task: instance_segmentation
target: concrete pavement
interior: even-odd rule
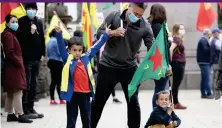
[[[182,122],[180,128],[222,128],[222,103],[220,106],[220,102],[213,100],[204,100],[200,98],[200,94],[199,90],[182,90],[179,94],[179,99],[184,105],[188,106],[188,110],[176,110],[177,115],[181,118]],[[2,128],[66,128],[66,110],[65,105],[61,105],[51,106],[49,104],[49,98],[43,99],[36,103],[36,110],[45,114],[45,117],[42,119],[37,119],[31,124],[9,123],[6,122],[6,113],[4,113],[1,119],[1,124]],[[121,104],[113,104],[111,98],[108,100],[102,115],[98,128],[127,128],[127,111],[124,96],[122,91],[117,91],[116,94],[119,99],[124,102]],[[142,90],[139,94],[140,103],[141,107],[141,128],[143,128],[152,109],[151,103],[153,91],[148,91]],[[81,128],[81,120],[78,116],[77,128]]]

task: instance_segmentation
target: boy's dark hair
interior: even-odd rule
[[[55,37],[56,33],[56,29],[55,28],[50,32],[49,37],[52,38],[50,37]]]
[[[76,30],[75,32],[74,30],[73,36],[83,37],[83,32],[80,30]]]
[[[79,45],[83,47],[83,41],[82,37],[74,36],[69,40],[68,41],[68,49],[69,49],[74,45]]]
[[[132,3],[145,10],[146,10],[148,6],[148,4],[143,2],[134,2]]]
[[[7,14],[5,18],[6,23],[9,23],[11,18],[14,18],[12,17],[18,18],[16,16],[11,14]]]
[[[154,4],[151,6],[150,13],[151,18],[152,16],[151,20],[154,21],[158,22],[162,24],[166,22],[167,20],[166,11],[164,6],[160,4]]]
[[[167,91],[161,91],[157,93],[156,96],[156,100],[158,100],[160,95],[163,94],[169,94],[169,92]],[[169,95],[169,97],[170,97],[170,96]]]

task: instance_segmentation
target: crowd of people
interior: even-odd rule
[[[1,35],[2,50],[4,55],[1,60],[4,60],[2,74],[3,85],[4,89],[7,93],[5,110],[8,114],[7,118],[7,122],[17,121],[21,123],[32,123],[32,119],[43,118],[43,114],[37,112],[34,108],[34,102],[36,94],[36,76],[38,75],[39,65],[42,59],[48,58],[48,66],[51,72],[50,101],[51,105],[58,104],[55,99],[54,94],[56,88],[60,104],[66,104],[67,116],[67,128],[75,128],[79,109],[82,122],[83,128],[96,128],[102,115],[105,104],[112,93],[114,103],[122,103],[115,95],[115,86],[120,82],[127,104],[128,128],[139,128],[141,121],[141,114],[140,105],[138,99],[138,89],[131,99],[128,98],[128,86],[140,62],[138,54],[143,40],[148,52],[150,48],[161,29],[162,25],[167,23],[166,9],[160,4],[152,4],[150,12],[150,16],[146,19],[142,18],[147,7],[147,3],[130,3],[128,7],[121,13],[114,11],[109,14],[99,28],[94,42],[92,47],[87,49],[84,46],[83,39],[81,31],[75,31],[73,36],[68,40],[64,40],[59,24],[50,32],[50,39],[45,46],[45,42],[42,22],[36,17],[37,7],[36,3],[28,3],[25,7],[27,15],[19,19],[15,15],[8,14],[5,19],[6,23],[6,27],[4,31]],[[180,103],[178,96],[179,90],[184,74],[186,62],[185,49],[184,45],[185,27],[183,24],[174,24],[172,31],[172,35],[167,29],[166,33],[168,37],[167,46],[169,55],[168,60],[171,66],[168,70],[166,77],[159,80],[154,80],[155,86],[152,105],[153,110],[146,124],[145,128],[161,128],[178,127],[181,123],[181,119],[175,114],[174,109],[184,109],[188,108]],[[211,99],[213,96],[210,85],[210,74],[212,65],[215,73],[214,81],[216,89],[221,90],[222,76],[222,68],[220,60],[221,41],[219,37],[220,29],[214,29],[211,37],[211,30],[206,28],[203,33],[204,37],[200,39],[197,49],[197,61],[201,70],[201,97]],[[172,73],[173,78],[172,93],[173,101],[171,101],[171,95],[166,89],[167,83]],[[90,62],[93,57],[96,65],[92,66]]]

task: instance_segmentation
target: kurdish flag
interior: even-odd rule
[[[26,11],[25,10],[21,4],[22,3],[14,3],[8,2],[5,2],[1,3],[1,17],[0,21],[1,25],[0,33],[4,31],[2,30],[4,30],[6,26],[5,25],[5,18],[8,13],[9,15],[9,13],[14,15],[18,17],[16,18],[20,18],[26,15]]]
[[[167,25],[163,24],[161,29],[156,39],[144,58],[142,62],[139,66],[132,79],[131,82],[128,87],[128,92],[129,100],[131,97],[136,91],[140,83],[145,81],[149,79],[153,79],[158,80],[163,77],[165,77],[165,75],[167,71],[169,68],[169,63],[167,43],[166,30],[166,26]]]
[[[82,26],[83,36],[84,46],[86,49],[87,51],[92,45],[93,47],[92,38],[92,32],[91,23],[89,11],[87,3],[83,2],[85,3],[82,3]]]

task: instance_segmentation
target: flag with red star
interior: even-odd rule
[[[163,24],[161,29],[156,39],[144,58],[142,62],[139,66],[132,79],[131,82],[128,87],[128,92],[129,100],[131,97],[136,91],[140,83],[145,81],[149,79],[153,79],[158,80],[163,77],[166,77],[166,73],[169,68],[168,48],[167,46],[166,27],[166,26],[167,25]]]

